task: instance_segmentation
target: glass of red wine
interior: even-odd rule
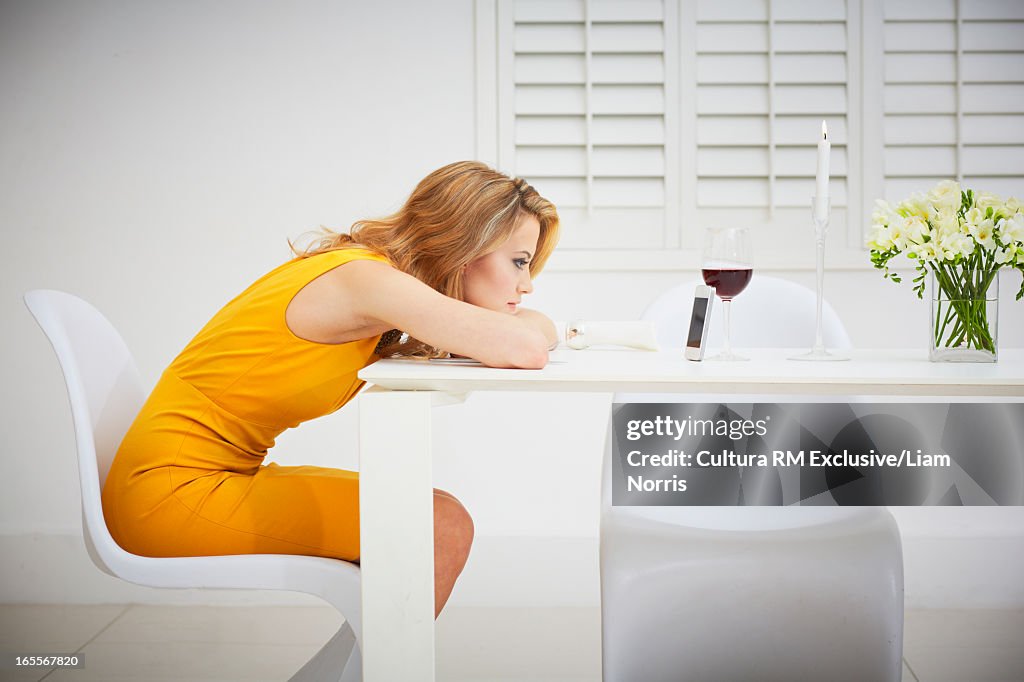
[[[744,361],[749,360],[732,352],[730,340],[730,308],[731,300],[746,288],[752,277],[752,251],[748,227],[729,227],[707,229],[702,264],[702,275],[705,283],[714,289],[723,302],[725,331],[725,345],[722,352],[710,358],[711,360]]]

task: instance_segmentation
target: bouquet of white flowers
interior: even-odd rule
[[[993,194],[963,189],[955,181],[943,181],[926,194],[916,193],[894,207],[884,201],[878,201],[872,217],[873,231],[867,243],[873,265],[884,272],[884,277],[900,283],[899,275],[889,270],[890,259],[902,253],[915,262],[918,274],[914,279],[914,291],[923,298],[926,275],[933,273],[937,298],[946,304],[933,310],[933,348],[967,348],[995,352],[995,345],[984,302],[989,298],[988,290],[1002,267],[1016,268],[1024,275],[1024,213],[1019,199],[1010,198],[1005,201]],[[1024,280],[1015,298],[1024,298]]]

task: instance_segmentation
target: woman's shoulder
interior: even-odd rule
[[[319,264],[339,264],[355,260],[374,260],[390,264],[390,259],[386,256],[361,245],[350,245],[318,252],[308,255],[300,255],[290,261],[291,264],[307,261]]]

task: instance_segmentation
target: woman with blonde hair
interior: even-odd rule
[[[354,472],[322,467],[262,464],[279,433],[342,407],[363,387],[356,372],[380,357],[460,355],[494,367],[542,368],[556,339],[554,325],[542,314],[519,307],[557,242],[559,224],[556,208],[529,185],[476,162],[458,162],[439,168],[420,182],[399,212],[383,219],[356,222],[348,234],[326,233],[320,241],[256,281],[217,313],[166,369],[119,447],[103,490],[104,513],[113,537],[126,551],[153,557],[270,553],[303,554],[359,561],[358,475]],[[472,520],[456,497],[435,489],[435,612],[440,613],[467,559],[473,535]]]

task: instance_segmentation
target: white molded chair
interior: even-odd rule
[[[755,272],[748,287],[731,302],[731,344],[734,348],[759,347],[810,349],[815,339],[816,315],[816,292],[787,280]],[[655,323],[658,342],[663,348],[682,347],[688,327],[695,286],[704,281],[695,280],[669,289],[652,302],[642,317]],[[851,347],[850,339],[840,318],[826,299],[822,307],[823,339],[827,349],[847,349]],[[709,356],[724,344],[724,318],[721,299],[717,299],[713,305],[707,343]]]
[[[898,681],[901,677],[903,614],[903,571],[900,535],[893,516],[883,507],[613,507],[611,501],[613,443],[609,426],[604,463],[600,544],[603,678],[607,682],[699,680],[703,682]],[[756,275],[733,305],[733,347],[810,347],[814,341],[815,293],[781,279]],[[663,347],[682,347],[696,281],[670,289],[649,307],[643,318],[654,322]],[[832,348],[849,347],[849,338],[835,312],[825,303],[823,313],[826,346]],[[614,402],[707,402],[708,396],[652,394],[616,394]],[[821,400],[815,396],[721,396],[729,402],[807,402]],[[741,310],[739,303],[745,299],[753,304]]]
[[[101,490],[120,442],[147,397],[134,361],[121,336],[103,315],[87,302],[67,293],[50,290],[32,290],[25,295],[26,304],[49,339],[61,365],[67,387],[75,429],[81,486],[84,540],[93,561],[103,572],[130,582],[151,587],[282,590],[308,593],[321,598],[337,608],[346,620],[336,634],[291,678],[296,681],[359,680],[361,676],[361,583],[359,566],[344,561],[310,556],[262,554],[171,558],[149,558],[128,553],[115,543],[106,525],[101,504]]]

